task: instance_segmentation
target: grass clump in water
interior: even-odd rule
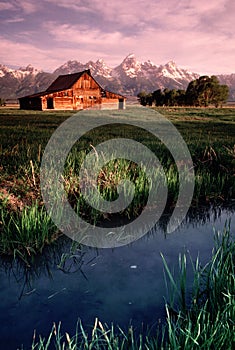
[[[29,261],[32,256],[42,252],[44,246],[54,241],[58,234],[55,226],[46,211],[44,207],[40,207],[36,202],[30,207],[24,207],[21,211],[9,212],[6,208],[6,201],[0,207],[0,255],[12,255],[22,259],[28,266]]]

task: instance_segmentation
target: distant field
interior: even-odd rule
[[[209,142],[213,144],[217,142],[220,142],[225,145],[233,145],[235,142],[235,108],[221,108],[223,109],[215,108],[166,108],[161,108],[157,108],[152,108],[154,109],[168,118],[177,128],[182,134],[186,142],[194,139],[203,143]]]
[[[196,138],[200,135],[200,139],[204,142],[208,142],[208,134],[211,142],[220,141],[222,142],[235,143],[235,108],[182,108],[184,107],[177,108],[157,107],[152,109],[157,111],[167,117],[178,129],[182,133],[183,137],[190,138],[188,137]],[[19,140],[23,135],[27,134],[27,139],[28,141],[35,136],[34,134],[39,134],[43,139],[47,136],[47,137],[65,120],[78,111],[51,111],[47,112],[35,111],[26,111],[13,108],[8,108],[4,107],[0,109],[0,126],[1,144],[3,147],[6,139],[8,145],[15,146],[15,141]],[[9,134],[12,136],[10,141],[8,138]],[[28,133],[29,129],[31,131],[30,136]],[[133,109],[133,114],[135,113],[135,109]],[[131,109],[133,107],[127,107]]]

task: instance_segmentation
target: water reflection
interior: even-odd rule
[[[222,215],[226,215],[228,216],[232,215],[235,211],[235,201],[233,202],[227,203],[223,205],[218,206],[214,205],[209,205],[201,206],[198,208],[190,207],[188,211],[187,215],[184,221],[181,226],[182,227],[190,226],[197,227],[203,225],[207,223],[211,223],[215,222],[219,219],[220,219]],[[164,232],[166,232],[166,228],[168,224],[169,220],[170,215],[171,217],[171,212],[168,211],[163,215],[161,219],[157,224],[157,228],[159,228]]]
[[[80,317],[85,325],[92,325],[96,316],[103,322],[118,324],[126,330],[131,320],[135,328],[151,327],[165,316],[164,305],[164,297],[166,293],[163,271],[163,266],[160,252],[163,254],[171,268],[178,266],[178,254],[183,251],[188,251],[193,261],[200,253],[200,260],[204,263],[209,259],[213,245],[213,227],[222,230],[227,220],[231,220],[231,229],[235,231],[234,213],[235,209],[234,204],[223,208],[207,207],[190,211],[183,225],[176,232],[166,235],[166,231],[168,216],[164,215],[158,225],[142,238],[128,246],[112,249],[97,249],[85,247],[73,242],[67,237],[62,237],[53,245],[46,248],[43,255],[36,258],[32,263],[30,268],[19,262],[8,259],[0,259],[0,273],[1,281],[0,298],[1,302],[0,311],[0,334],[1,344],[4,350],[16,349],[22,343],[30,347],[34,329],[46,336],[51,329],[53,322],[62,321],[63,331],[74,332],[77,321]]]
[[[57,270],[61,270],[64,274],[80,272],[86,280],[86,277],[82,270],[82,267],[84,263],[84,259],[85,251],[83,251],[80,245],[65,236],[66,237],[61,237],[53,244],[45,248],[43,254],[33,257],[29,261],[29,265],[26,265],[25,262],[19,259],[14,259],[10,257],[4,257],[0,258],[0,272],[5,274],[10,283],[13,279],[14,280],[19,290],[18,301],[23,297],[28,296],[37,291],[33,286],[35,281],[41,278],[53,279],[53,273]]]
[[[83,270],[84,265],[88,265],[95,266],[97,263],[97,258],[101,255],[102,249],[96,249],[83,246],[78,243],[73,241],[66,236],[62,236],[53,244],[45,248],[43,254],[33,258],[30,262],[30,266],[28,266],[22,261],[18,259],[15,260],[9,257],[0,258],[0,272],[5,273],[7,277],[10,281],[13,277],[19,287],[19,299],[24,296],[30,294],[33,290],[33,282],[41,277],[51,279],[53,279],[53,274],[56,270],[60,270],[65,274],[73,274],[78,272],[82,275],[84,279],[88,280],[88,278]],[[235,211],[235,203],[231,203],[223,207],[207,206],[198,208],[196,209],[191,207],[181,227],[185,228],[196,228],[204,225],[208,223],[214,223],[222,217],[227,216],[228,220],[232,217]],[[138,240],[139,243],[144,240],[152,239],[155,237],[159,237],[159,232],[166,240],[167,238],[166,230],[170,217],[170,213],[165,213],[153,229],[151,229],[147,235]],[[115,248],[110,251],[118,250],[120,248]],[[129,247],[133,246],[135,243],[131,243]]]

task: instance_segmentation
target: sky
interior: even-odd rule
[[[76,60],[82,63],[103,59],[109,67],[118,66],[128,54],[134,53],[139,62],[150,60],[157,65],[166,63],[173,60],[178,66],[200,74],[226,74],[235,73],[235,0],[102,0],[10,0],[0,1],[0,63],[15,68],[24,67],[30,64],[36,68],[51,72],[69,60]]]

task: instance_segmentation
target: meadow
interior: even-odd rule
[[[1,225],[0,254],[17,256],[26,261],[31,256],[42,252],[44,246],[54,241],[60,234],[48,215],[44,207],[40,191],[40,182],[39,178],[40,164],[45,146],[53,133],[60,124],[73,114],[69,111],[54,111],[50,112],[28,111],[1,108],[0,113],[0,167]],[[195,175],[195,188],[191,207],[197,207],[201,205],[224,205],[235,198],[235,183],[234,179],[235,165],[235,147],[234,143],[235,127],[235,109],[231,108],[216,109],[204,108],[156,108],[156,110],[169,119],[176,127],[186,142],[192,157]],[[63,176],[64,184],[70,204],[78,211],[81,216],[90,222],[98,223],[106,220],[96,209],[89,207],[80,192],[78,170],[88,151],[93,147],[109,138],[118,136],[118,129],[108,125],[95,133],[92,131],[84,136],[71,150],[67,158]],[[135,183],[135,195],[131,204],[121,213],[121,217],[129,219],[137,217],[145,205],[148,197],[150,186],[143,172],[135,163],[119,159],[111,161],[99,172],[97,186],[104,198],[111,201],[117,199],[117,185],[120,179],[128,179]],[[166,174],[168,191],[167,203],[165,211],[170,214],[177,200],[179,185],[177,168],[168,149],[160,142],[147,132],[134,129],[127,125],[124,129],[123,135],[127,138],[134,139],[144,144],[158,156]],[[133,116],[136,112],[135,108],[129,107],[133,109]],[[150,124],[155,121],[147,120]],[[125,117],[121,120],[125,123]]]
[[[211,259],[203,267],[198,259],[193,263],[184,253],[179,256],[178,276],[169,269],[167,260],[162,256],[168,295],[166,303],[166,322],[160,324],[154,335],[146,335],[136,334],[132,327],[123,330],[115,326],[103,324],[96,319],[94,327],[88,333],[80,322],[73,335],[63,334],[59,324],[55,324],[48,337],[35,335],[32,345],[33,350],[59,349],[205,349],[233,349],[235,344],[234,331],[235,306],[234,299],[235,282],[234,275],[235,252],[234,237],[227,226],[224,231],[215,234],[215,245]],[[71,116],[71,112],[56,111],[50,112],[26,111],[2,108],[0,113],[0,256],[10,256],[21,260],[29,269],[33,262],[33,257],[43,253],[45,246],[53,243],[61,234],[46,212],[40,191],[40,165],[45,147],[52,134],[61,123]],[[172,122],[180,132],[188,146],[193,160],[195,175],[195,188],[191,209],[212,205],[221,206],[228,204],[234,205],[235,191],[235,109],[231,108],[216,109],[204,108],[155,108]],[[79,189],[78,169],[90,148],[109,138],[119,136],[113,128],[108,127],[95,133],[91,132],[85,135],[81,142],[73,147],[67,159],[63,175],[65,188],[71,205],[88,221],[98,224],[108,219],[88,206],[81,195]],[[133,203],[121,215],[128,220],[139,215],[146,202],[150,185],[147,181],[143,172],[134,163],[119,159],[108,163],[99,174],[97,185],[105,199],[114,200],[117,195],[117,185],[120,178],[127,178],[134,182],[136,187]],[[176,202],[179,188],[177,169],[171,155],[164,145],[147,133],[125,126],[124,137],[135,139],[144,144],[157,154],[166,174],[168,190],[166,213],[170,213]],[[189,298],[187,284],[187,265],[192,263],[194,274],[193,286]]]

